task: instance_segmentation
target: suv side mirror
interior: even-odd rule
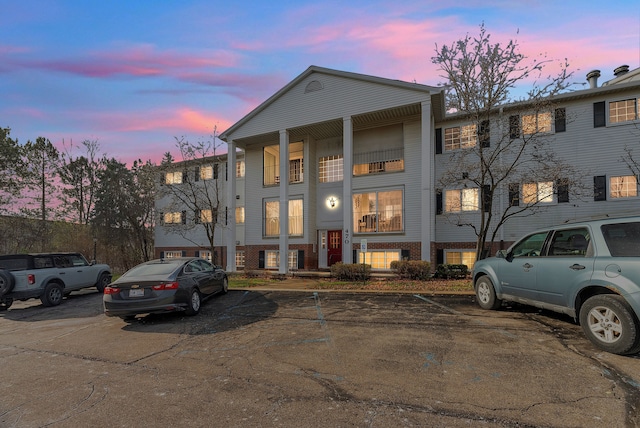
[[[508,259],[508,255],[507,250],[498,250],[496,254],[497,259],[498,258],[501,258]]]

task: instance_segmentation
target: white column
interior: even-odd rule
[[[288,271],[288,244],[289,236],[288,232],[289,228],[288,204],[289,166],[289,135],[287,130],[281,130],[279,144],[280,166],[279,172],[280,180],[279,187],[280,191],[279,198],[279,226],[280,230],[279,239],[279,252],[280,256],[279,271],[280,274],[286,274]]]
[[[236,251],[236,221],[235,217],[236,203],[236,148],[235,143],[232,139],[228,144],[227,165],[227,172],[228,176],[226,197],[227,203],[227,226],[225,230],[226,236],[227,272],[236,272],[236,261],[235,257]]]
[[[352,249],[353,235],[353,217],[352,212],[353,208],[352,187],[353,155],[353,130],[351,117],[343,117],[343,189],[342,193],[343,225],[342,260],[344,264],[349,264],[353,263],[353,253]]]
[[[422,155],[421,160],[422,169],[421,174],[421,198],[422,202],[421,217],[421,231],[420,235],[421,243],[421,259],[425,261],[431,261],[430,245],[432,240],[435,235],[435,217],[433,200],[435,196],[434,185],[435,178],[434,173],[435,161],[433,151],[432,136],[433,130],[431,108],[431,104],[430,99],[422,102],[421,107],[421,151]]]

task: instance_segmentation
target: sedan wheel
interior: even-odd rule
[[[224,276],[223,283],[222,293],[225,294],[228,292],[229,285],[228,282],[228,278]]]
[[[200,292],[196,289],[192,289],[186,312],[187,315],[192,316],[198,314],[201,306],[201,297]]]
[[[487,275],[479,277],[475,284],[476,298],[477,296],[478,303],[481,308],[494,310],[500,308],[502,304],[502,300],[498,299],[492,282]]]
[[[637,352],[640,347],[640,336],[638,322],[634,315],[632,310],[621,295],[597,295],[590,298],[584,303],[580,310],[580,323],[585,334],[590,341],[600,348],[608,352],[624,355]]]

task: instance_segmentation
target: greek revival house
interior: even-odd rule
[[[482,209],[483,189],[464,186],[459,188],[441,185],[453,153],[481,144],[489,145],[497,127],[507,122],[518,139],[525,132],[542,132],[557,154],[581,173],[577,184],[584,191],[571,193],[564,183],[537,178],[533,182],[504,183],[495,210],[533,198],[544,208],[524,221],[507,222],[500,230],[494,248],[505,246],[535,228],[591,216],[639,213],[638,180],[626,162],[628,148],[640,147],[639,116],[640,70],[616,69],[613,79],[598,85],[599,71],[589,73],[587,88],[557,96],[552,110],[513,115],[508,108],[497,110],[482,134],[467,118],[446,113],[442,88],[312,66],[219,136],[228,144],[225,169],[230,172],[224,182],[224,203],[228,213],[219,233],[220,261],[229,271],[267,269],[279,271],[326,269],[336,262],[367,262],[375,269],[389,269],[392,261],[401,259],[426,260],[435,263],[474,263],[476,239],[473,228],[460,226],[475,223]],[[202,247],[171,234],[161,224],[156,227],[156,256],[201,254]],[[203,221],[191,213],[180,214],[180,222]]]

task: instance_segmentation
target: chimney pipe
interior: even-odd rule
[[[615,77],[618,77],[623,75],[629,72],[629,66],[627,65],[622,65],[614,69],[614,73]]]
[[[600,76],[601,75],[600,70],[591,70],[587,75],[587,80],[589,83],[591,89],[596,88],[597,88],[597,80]]]

